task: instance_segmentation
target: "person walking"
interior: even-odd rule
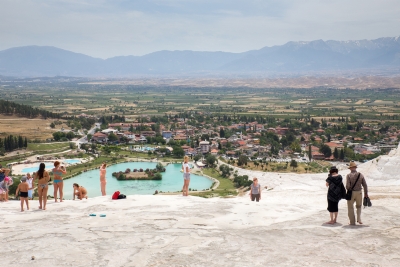
[[[102,196],[105,196],[106,194],[106,182],[107,184],[106,175],[106,168],[107,166],[105,162],[104,161],[100,168],[100,180],[101,190]]]
[[[21,207],[21,212],[23,212],[24,211],[23,206],[24,202],[26,203],[26,207],[28,211],[29,209],[29,200],[28,195],[29,185],[27,182],[27,178],[28,177],[24,176],[21,178],[21,182],[18,186],[15,195],[20,197]]]
[[[39,209],[41,209],[46,210],[47,198],[48,187],[48,183],[50,179],[50,175],[49,174],[45,169],[45,165],[44,163],[40,163],[39,170],[35,173],[34,180],[38,179],[38,184],[39,204]]]
[[[256,201],[256,202],[260,202],[258,201],[261,200],[261,186],[258,182],[258,178],[254,177],[256,178],[253,178],[253,183],[251,185],[251,190],[250,197],[251,201],[257,200]]]
[[[57,198],[57,194],[59,191],[60,201],[61,202],[63,202],[63,180],[62,175],[67,173],[65,167],[60,165],[60,163],[59,161],[55,161],[54,163],[54,167],[52,170],[54,177],[53,183],[54,191],[54,198],[55,202],[58,202]]]
[[[326,185],[328,188],[327,196],[328,206],[327,210],[329,211],[330,215],[330,221],[327,222],[327,224],[334,224],[337,222],[338,212],[338,206],[339,202],[342,198],[342,190],[344,186],[343,184],[343,180],[342,176],[338,174],[338,170],[336,166],[332,166],[329,172],[328,178],[326,180]]]
[[[184,184],[182,190],[183,196],[188,196],[188,191],[190,180],[190,165],[188,164],[189,158],[188,156],[184,156],[184,161],[182,164],[183,176],[184,180]]]
[[[357,166],[354,162],[350,162],[349,168],[351,171],[346,177],[346,190],[352,190],[352,196],[350,200],[347,200],[348,212],[348,216],[350,221],[349,225],[355,225],[354,203],[356,203],[357,217],[357,221],[359,224],[363,224],[361,220],[361,209],[363,196],[362,195],[362,188],[364,189],[364,193],[365,197],[368,197],[368,189],[367,184],[364,177],[361,173],[356,171]]]

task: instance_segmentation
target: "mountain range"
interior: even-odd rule
[[[398,70],[400,66],[400,37],[387,37],[373,40],[345,41],[326,41],[320,40],[305,42],[289,42],[283,45],[268,47],[241,53],[216,52],[180,51],[160,51],[141,56],[120,56],[107,59],[101,59],[49,46],[29,46],[12,48],[0,51],[0,75],[21,77],[66,76],[93,77],[130,77],[150,75],[232,75],[242,74],[246,75],[272,73],[296,73],[328,71],[345,71],[366,70],[377,71],[391,69]]]

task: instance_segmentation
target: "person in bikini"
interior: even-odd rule
[[[82,200],[84,198],[88,199],[87,195],[87,191],[83,186],[79,186],[79,184],[75,183],[73,185],[74,194],[73,196],[73,200],[75,200],[75,196],[80,200]]]
[[[100,180],[101,190],[102,196],[105,196],[106,194],[106,182],[107,184],[106,177],[106,164],[104,161],[100,168]]]
[[[54,167],[52,170],[54,177],[53,185],[54,187],[54,198],[55,202],[58,202],[57,197],[57,192],[59,192],[60,198],[60,202],[63,202],[63,180],[62,175],[67,173],[65,167],[60,165],[60,163],[59,161],[55,161],[54,163]]]
[[[23,208],[24,200],[28,211],[29,209],[29,202],[28,195],[29,185],[27,182],[27,178],[28,177],[24,176],[21,178],[21,182],[18,186],[16,192],[16,197],[19,193],[21,204],[21,212],[25,211],[24,210]]]
[[[50,179],[49,173],[45,170],[45,164],[41,163],[39,167],[39,170],[35,173],[34,177],[34,181],[38,179],[38,184],[39,204],[39,209],[41,209],[46,210],[47,198],[48,187],[48,183]]]

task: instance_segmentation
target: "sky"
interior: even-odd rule
[[[103,0],[0,0],[0,51],[12,47],[33,45],[52,46],[100,58],[107,58],[115,56],[132,55],[138,56],[161,50],[183,50],[241,52],[257,49],[267,46],[281,45],[290,41],[335,40],[349,40],[372,39],[383,37],[394,37],[400,35],[400,0],[394,0],[258,0]]]

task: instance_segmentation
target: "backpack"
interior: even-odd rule
[[[120,194],[120,192],[119,191],[115,191],[113,195],[112,194],[112,199],[115,200],[117,200]]]
[[[118,199],[126,199],[126,195],[122,194],[121,193],[118,197]]]

